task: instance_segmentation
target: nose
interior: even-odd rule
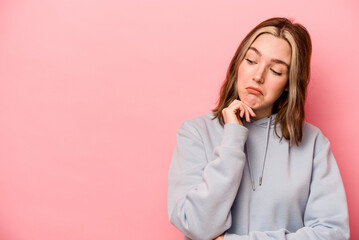
[[[254,81],[262,83],[263,81],[263,79],[261,75],[255,75],[253,79]]]
[[[262,67],[260,68],[254,73],[253,80],[257,82],[262,83],[264,82],[264,78],[265,68]]]

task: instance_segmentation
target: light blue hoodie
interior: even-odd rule
[[[212,113],[183,122],[178,132],[177,141],[168,176],[168,211],[170,222],[174,225],[185,235],[184,239],[203,240],[211,240],[225,232],[224,240],[286,240],[334,240],[349,239],[348,211],[345,192],[337,164],[330,149],[330,144],[317,127],[305,123],[303,129],[303,139],[299,146],[289,146],[289,142],[284,139],[281,142],[274,132],[274,115],[241,126],[236,124],[225,124],[223,128],[217,119],[212,120]],[[276,131],[281,134],[279,124]]]

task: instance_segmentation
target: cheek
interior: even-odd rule
[[[278,81],[278,79],[275,79],[275,81],[273,81],[270,88],[271,89],[270,93],[271,91],[275,97],[279,97],[282,93],[284,90],[286,86],[288,81],[286,80],[288,79],[283,79]]]
[[[282,89],[282,91],[285,89],[288,84],[288,77],[285,77],[280,84],[280,87],[278,88]]]
[[[246,75],[250,74],[250,73],[251,67],[250,69],[247,65],[246,67],[244,62],[242,62],[239,67],[238,70],[238,76],[248,76]]]
[[[243,67],[242,63],[238,69],[237,78],[237,85],[241,85],[245,84],[245,83],[250,77],[250,73],[249,69],[244,66]]]

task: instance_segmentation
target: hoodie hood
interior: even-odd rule
[[[267,117],[265,117],[263,118],[258,120],[252,121],[249,123],[245,122],[244,126],[251,124],[265,128],[269,127],[268,126],[268,122],[269,122],[269,126],[270,128],[274,128],[275,121],[277,114],[278,113],[276,113],[271,115]]]

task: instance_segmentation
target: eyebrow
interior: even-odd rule
[[[279,59],[271,59],[271,61],[276,63],[286,65],[289,70],[289,65],[285,62]],[[249,47],[248,51],[250,49],[254,51],[260,56],[262,56],[262,54],[259,50],[254,47]]]

